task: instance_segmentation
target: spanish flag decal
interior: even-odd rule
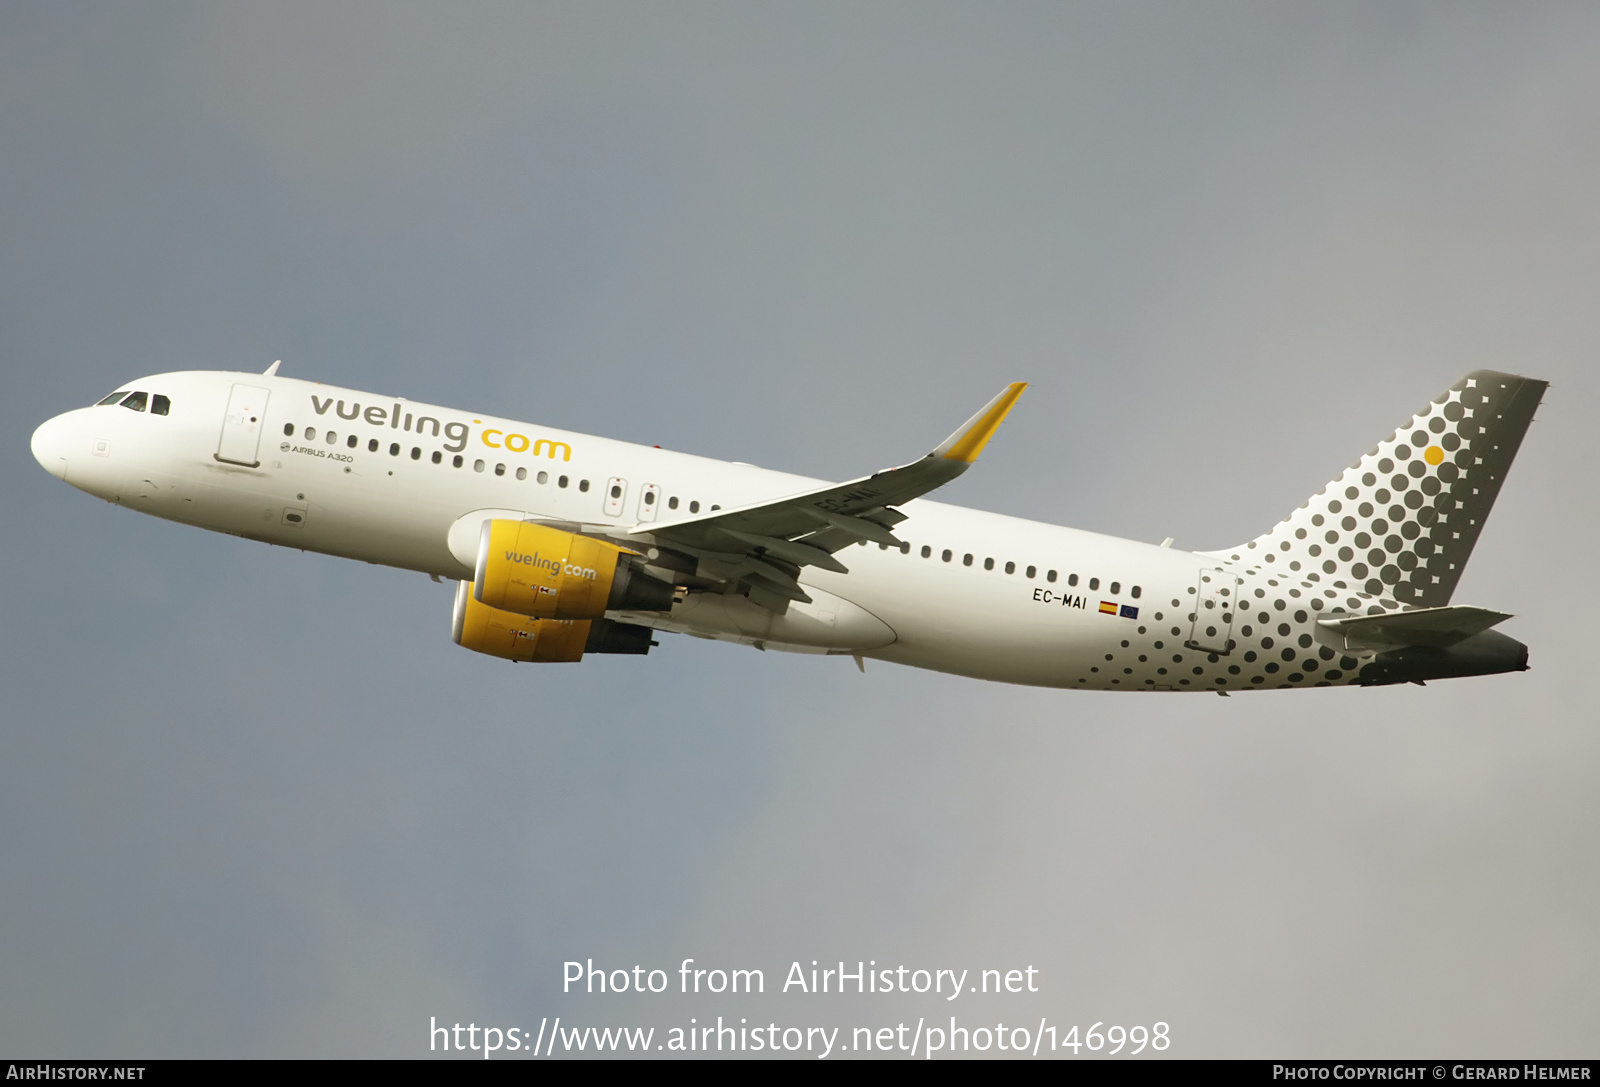
[[[1099,612],[1105,614],[1113,615],[1114,616],[1118,614],[1118,607],[1115,603],[1108,601],[1101,601],[1099,605]]]

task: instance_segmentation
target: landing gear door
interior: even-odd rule
[[[1187,647],[1218,654],[1227,654],[1232,649],[1231,632],[1237,607],[1239,578],[1221,569],[1205,569],[1200,571],[1196,594],[1193,628]]]
[[[215,457],[218,461],[252,467],[259,467],[258,448],[263,427],[269,391],[262,388],[236,383],[232,388]]]

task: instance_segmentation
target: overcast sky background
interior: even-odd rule
[[[1179,1056],[1594,1056],[1600,984],[1594,442],[1600,350],[1600,10],[1592,4],[38,4],[0,3],[0,499],[7,511],[0,630],[0,1047],[9,1057],[423,1055],[429,1022],[686,1025],[689,1016],[847,1028],[957,1015],[965,1025],[1168,1021]],[[1455,599],[1517,613],[1502,629],[1531,645],[1530,673],[1382,689],[1181,697],[1046,691],[666,637],[650,657],[516,668],[450,644],[450,590],[409,573],[268,547],[115,509],[59,483],[28,454],[31,429],[140,375],[177,368],[260,370],[281,357],[284,373],[829,478],[846,478],[925,451],[1009,380],[1034,383],[980,464],[941,495],[952,502],[1183,547],[1222,548],[1263,531],[1468,369],[1499,368],[1553,381]],[[775,993],[791,960],[967,969],[1038,966],[1041,993],[1003,998],[815,997]],[[750,999],[564,996],[560,963],[590,957],[606,965],[763,967],[769,993]]]

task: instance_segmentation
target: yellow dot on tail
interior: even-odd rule
[[[1438,465],[1444,460],[1444,452],[1439,446],[1429,446],[1423,453],[1424,460],[1431,465]]]

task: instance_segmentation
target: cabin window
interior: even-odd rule
[[[932,551],[930,545],[923,545],[920,552],[922,557],[926,559],[931,557]]]
[[[1121,590],[1120,583],[1115,581],[1110,584],[1109,590],[1112,595],[1120,594]]]
[[[461,468],[464,463],[464,458],[459,454],[453,456],[452,461],[453,468]]]
[[[690,501],[689,509],[691,513],[698,513],[700,509],[700,504],[698,500]]]
[[[995,564],[995,560],[991,557],[985,559],[984,565],[984,569],[988,571],[993,571]]]
[[[622,496],[622,489],[620,485],[614,484],[610,490],[610,497],[613,499],[620,499]]]
[[[963,558],[963,564],[969,567],[973,564],[974,556],[970,553],[966,553]]]
[[[147,402],[147,394],[142,391],[135,391],[127,396],[122,402],[121,406],[137,412],[142,412],[146,410]]]
[[[379,448],[379,441],[376,439],[369,439],[368,446],[369,452],[377,452]]]
[[[390,456],[399,456],[401,452],[401,447],[399,443],[391,443],[389,450]]]
[[[1079,578],[1076,573],[1071,573],[1067,579],[1067,584],[1070,586],[1075,586],[1078,584]]]
[[[650,490],[646,490],[643,499],[645,507],[652,506],[656,496],[655,492]],[[620,493],[616,493],[613,497],[620,497]]]
[[[432,463],[437,465],[442,463],[442,451],[434,450],[431,455],[431,459]]]
[[[507,468],[504,463],[498,463],[495,465],[494,474],[497,476],[503,477]]]
[[[909,542],[902,542],[900,545],[900,549],[903,554],[910,554],[911,546]]]
[[[303,436],[305,440],[309,441],[314,439],[317,432],[315,427],[304,427]]]
[[[947,563],[952,560],[953,554],[951,550],[947,549],[942,551],[942,561]]]
[[[419,447],[413,447],[410,454],[412,460],[420,460],[422,451]]]
[[[525,480],[527,477],[527,471],[525,467],[518,467],[516,471],[516,478],[519,480]]]
[[[1057,571],[1051,569],[1047,574],[1047,581],[1054,583],[1057,579]]]
[[[1090,590],[1098,590],[1099,586],[1099,578],[1090,578],[1088,586]]]
[[[359,440],[356,435],[352,434],[347,438],[347,446],[353,449],[358,446]]]
[[[338,436],[336,432],[330,430],[325,432],[325,441],[331,445],[337,444]]]
[[[291,423],[289,424],[285,424],[283,432],[285,436],[293,436],[295,429],[295,425]]]
[[[1137,585],[1131,586],[1130,594],[1132,598],[1137,599],[1141,597],[1141,587]]]
[[[714,503],[711,507],[711,511],[716,511],[721,509],[720,505]]]
[[[536,482],[540,484],[546,484],[549,478],[548,473],[544,471],[540,471],[536,477]]]
[[[1009,575],[1015,573],[1015,563],[1009,560],[1005,565],[1005,573]]]
[[[1025,576],[1030,579],[1036,578],[1037,568],[1031,565],[1026,568]]]
[[[591,483],[586,479],[582,479],[579,483],[578,491],[586,493],[589,489]]]
[[[668,508],[674,510],[679,507],[679,497],[674,496],[668,499]]]
[[[120,390],[106,397],[95,406],[104,406],[118,403],[128,394],[128,390]]]
[[[171,401],[166,396],[158,394],[154,394],[152,400],[151,413],[155,415],[167,416],[170,411]]]
[[[484,471],[486,466],[486,461],[479,459],[474,462],[474,471],[480,473]]]

